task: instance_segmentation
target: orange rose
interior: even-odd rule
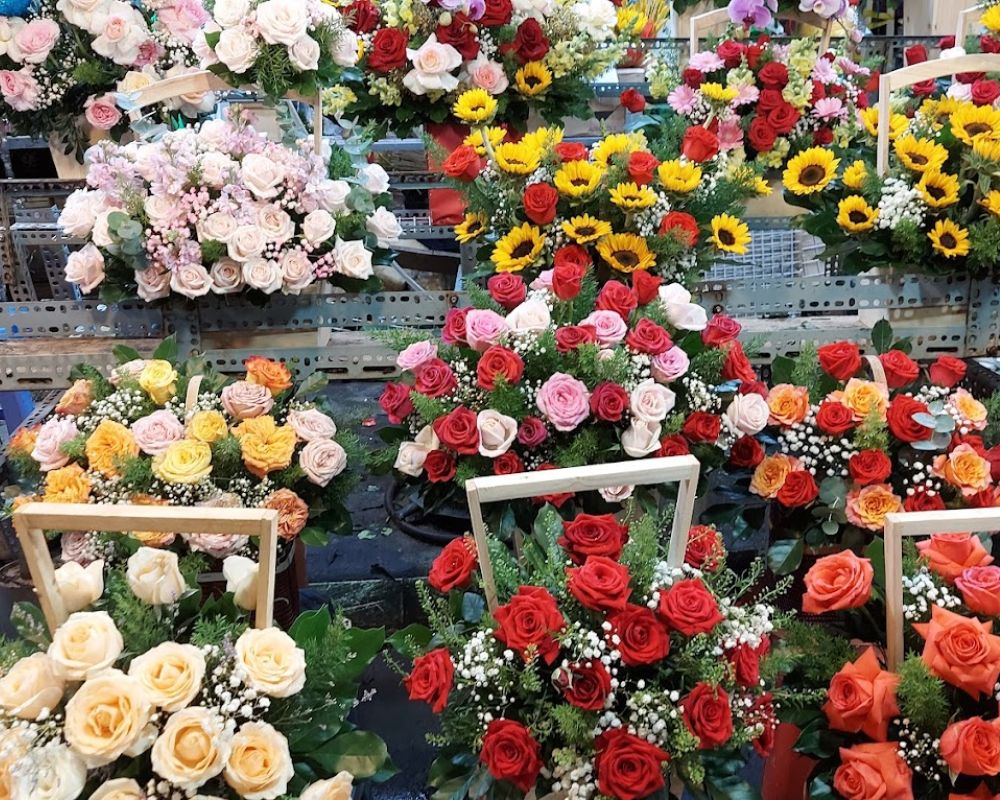
[[[146,546],[155,548],[166,547],[173,543],[176,537],[174,533],[153,531],[131,531],[129,535]],[[165,499],[143,494],[137,494],[130,497],[130,502],[135,505],[156,506],[166,506],[170,503]]]
[[[968,618],[934,605],[932,609],[931,622],[923,624],[914,624],[914,628],[925,640],[922,658],[930,670],[944,680],[969,694],[974,699],[978,700],[981,695],[991,696],[1000,674],[1000,637],[992,635],[992,622],[981,622],[976,618]]]
[[[985,549],[979,538],[973,534],[961,533],[940,533],[932,535],[929,539],[918,542],[917,546],[922,559],[926,560],[930,569],[949,583],[953,583],[963,572],[966,568],[990,565],[994,560]]]
[[[947,800],[1000,800],[1000,795],[994,795],[986,784],[982,783],[972,794],[961,794],[950,793]]]
[[[789,474],[798,468],[799,464],[798,460],[783,454],[776,454],[764,458],[756,468],[752,477],[750,487],[752,492],[764,498],[771,499],[775,498],[782,487]]]
[[[808,389],[790,384],[780,384],[773,387],[770,391],[767,398],[767,404],[770,410],[770,423],[787,427],[794,425],[804,420],[810,406]]]
[[[13,453],[23,453],[30,454],[34,448],[37,438],[40,425],[19,428],[11,438],[8,443],[8,452]]]
[[[65,391],[55,407],[55,413],[75,416],[81,414],[93,402],[93,388],[91,382],[85,379],[79,379],[74,382],[70,388]]]
[[[964,496],[971,496],[988,487],[991,481],[991,467],[989,461],[983,457],[969,444],[960,444],[947,455],[943,454],[935,457],[932,472],[936,477],[940,477],[956,488],[960,489]]]
[[[868,648],[863,655],[854,662],[846,664],[832,679],[828,691],[828,698],[823,708],[832,729],[852,733],[862,732],[869,738],[881,741],[887,740],[889,721],[900,713],[896,700],[896,688],[899,682],[899,676],[881,669],[874,648]]]
[[[85,503],[89,501],[91,487],[89,479],[83,469],[77,464],[70,464],[59,469],[49,471],[46,475],[44,495],[41,499],[45,502],[68,503]]]
[[[244,362],[247,372],[246,380],[252,383],[266,387],[274,397],[292,386],[292,378],[290,370],[282,363],[260,356],[254,356]]]
[[[118,467],[122,461],[138,456],[139,448],[131,432],[122,424],[109,419],[103,419],[87,440],[85,447],[85,452],[90,468],[108,477],[118,477]]]
[[[889,397],[888,389],[880,384],[862,379],[852,378],[848,382],[843,391],[834,392],[829,395],[827,399],[842,403],[851,410],[857,421],[864,421],[874,410],[881,419],[885,420],[888,407]]]
[[[973,776],[994,776],[1000,774],[1000,718],[988,721],[974,717],[951,724],[941,736],[940,751],[950,770],[957,773]]]
[[[848,493],[845,512],[849,522],[860,527],[870,530],[880,530],[884,527],[886,514],[903,511],[902,500],[893,493],[890,486],[886,484],[873,484]]]
[[[294,539],[302,530],[306,524],[309,512],[308,506],[293,490],[282,488],[270,494],[264,502],[264,508],[277,510],[279,514],[278,525],[278,535],[287,540]]]
[[[836,771],[834,777],[834,790],[847,800],[913,800],[912,779],[911,770],[899,755],[896,742],[857,745],[851,748],[840,748],[841,765]]]
[[[860,607],[866,604],[870,598],[874,571],[869,559],[857,557],[850,549],[818,559],[808,571],[805,577],[806,592],[803,598],[803,611],[807,613],[826,613],[832,611]]]
[[[272,417],[268,415],[244,420],[234,431],[241,444],[242,456],[247,470],[258,477],[263,478],[270,472],[281,470],[289,466],[297,442],[297,438],[293,429],[286,425],[278,426]]]
[[[985,405],[979,401],[965,389],[957,389],[948,402],[959,414],[964,422],[975,430],[984,430],[988,423],[988,412]]]

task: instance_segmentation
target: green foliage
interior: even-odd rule
[[[69,457],[73,462],[82,462],[85,457],[85,448],[88,436],[82,433],[74,438],[63,443],[60,447],[60,451]]]
[[[19,638],[14,640],[4,640],[0,641],[0,674],[4,674],[17,662],[22,659],[30,656],[38,650],[27,641]]]
[[[971,273],[983,275],[987,274],[996,269],[1000,258],[1000,222],[992,214],[985,218],[972,224],[969,228],[971,249],[968,258]]]
[[[622,350],[615,350],[613,358],[602,360],[600,356],[601,350],[597,344],[585,344],[578,348],[572,357],[576,359],[576,364],[572,371],[575,376],[589,385],[595,385],[600,382],[609,381],[621,384],[627,380],[631,366],[630,357]]]
[[[126,459],[118,465],[121,476],[122,484],[134,492],[141,493],[146,493],[153,481],[152,462],[149,458],[135,457]]]
[[[199,648],[211,645],[217,645],[228,640],[233,642],[246,628],[246,619],[233,620],[223,614],[214,614],[212,615],[199,615],[194,622],[189,643]]]
[[[794,360],[794,365],[792,371],[792,384],[809,388],[810,401],[817,404],[822,398],[823,394],[821,386],[821,379],[824,374],[819,365],[816,345],[810,342],[805,342],[802,347],[802,351]]]
[[[234,435],[228,435],[211,444],[212,453],[213,475],[215,479],[221,482],[232,480],[242,469],[242,449],[239,441]]]
[[[986,407],[989,421],[982,434],[985,443],[987,447],[992,447],[1000,443],[1000,392],[995,392],[984,400],[984,404]]]
[[[653,514],[645,514],[637,521],[631,522],[629,526],[629,538],[624,548],[621,560],[629,569],[633,585],[638,586],[647,586],[651,584],[660,549],[660,531],[670,523],[666,517],[659,519]]]
[[[570,744],[578,744],[582,750],[591,745],[597,716],[594,712],[588,712],[567,704],[568,705],[553,705],[551,712],[553,721],[561,739]]]
[[[596,428],[592,427],[585,427],[576,433],[569,443],[556,450],[554,456],[554,462],[560,467],[576,467],[594,463],[600,448],[601,438]]]
[[[574,322],[577,322],[591,313],[595,307],[599,288],[597,280],[593,272],[588,272],[581,282],[581,288],[579,293],[572,301],[572,318]]]
[[[126,645],[125,658],[129,660],[136,655],[143,653],[172,638],[172,622],[169,616],[165,616],[162,612],[163,607],[157,607],[145,604],[134,595],[128,585],[123,574],[119,572],[109,572],[106,578],[105,593],[100,603],[115,621]]]
[[[378,342],[385,345],[396,352],[400,352],[410,345],[419,342],[428,341],[434,339],[434,335],[428,331],[403,328],[373,329],[370,334]]]
[[[221,259],[227,253],[227,247],[224,243],[211,240],[207,240],[201,243],[201,249],[203,262],[207,264],[213,263]]]
[[[456,467],[456,474],[454,480],[459,487],[464,487],[466,482],[475,478],[481,474],[481,470],[476,465],[473,461],[466,459],[458,463]]]
[[[801,673],[807,687],[827,687],[831,678],[847,663],[854,661],[857,655],[854,647],[848,639],[836,635],[822,626],[796,620],[788,623],[784,626],[782,637],[786,651],[785,656],[800,664]]]
[[[440,398],[433,398],[418,392],[411,392],[411,400],[416,411],[421,418],[428,424],[434,421],[439,417],[448,413],[453,409],[453,405]]]
[[[874,449],[886,451],[889,445],[889,440],[886,422],[878,415],[877,411],[873,409],[866,419],[855,430],[853,436],[854,443],[859,450]]]
[[[207,571],[208,565],[208,561],[204,554],[191,551],[185,553],[179,558],[178,567],[185,581],[188,586],[198,586],[197,580],[199,576]]]
[[[903,220],[898,222],[892,230],[891,238],[894,245],[898,248],[905,263],[920,264],[927,254],[927,237],[921,230],[919,225],[910,220]]]
[[[722,380],[722,370],[727,354],[720,348],[704,349],[691,359],[690,373],[700,378],[710,386],[719,384]]]
[[[932,674],[919,656],[913,655],[907,658],[900,669],[900,682],[897,689],[897,697],[902,717],[908,717],[914,726],[937,737],[947,727],[950,714],[950,707],[944,682]]]
[[[467,288],[471,305],[476,309],[491,310],[499,314],[505,314],[504,308],[492,298],[489,292],[474,282],[469,282]]]
[[[495,382],[495,388],[488,395],[485,407],[489,408],[516,419],[521,419],[527,412],[524,397],[519,387],[515,385],[508,384],[501,375]]]

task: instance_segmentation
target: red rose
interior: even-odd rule
[[[697,242],[699,237],[698,223],[693,216],[685,212],[671,211],[666,214],[660,224],[659,235],[671,235],[678,241],[692,248]]]
[[[643,95],[635,88],[630,88],[623,91],[620,95],[620,103],[628,111],[632,113],[640,113],[646,108],[646,101]]]
[[[532,498],[532,502],[537,505],[542,505],[548,503],[560,509],[564,503],[574,496],[574,492],[561,492],[536,496]],[[557,465],[550,463],[543,463],[534,468],[538,471],[558,469]]]
[[[927,79],[927,80],[916,83],[911,86],[912,93],[916,96],[930,96],[937,92],[937,83],[935,79]]]
[[[651,274],[646,270],[638,270],[632,273],[632,288],[637,300],[639,306],[645,306],[657,299],[659,287],[662,285],[662,278]]]
[[[827,127],[822,127],[813,132],[813,144],[817,146],[825,146],[831,144],[833,141],[833,130]]]
[[[512,273],[498,273],[490,278],[487,283],[487,287],[492,299],[507,310],[512,310],[526,299],[527,287],[523,278],[519,275]]]
[[[508,603],[497,608],[493,615],[499,626],[494,632],[494,636],[509,647],[519,652],[528,660],[530,656],[527,648],[533,648],[550,665],[558,655],[559,645],[552,636],[565,628],[565,621],[553,596],[545,588],[534,586],[521,586]]]
[[[893,399],[888,408],[887,415],[887,424],[892,435],[904,442],[909,443],[926,440],[932,436],[932,429],[920,424],[913,419],[914,414],[930,412],[926,404],[907,395],[899,395]]]
[[[758,73],[758,80],[761,85],[768,89],[782,90],[788,83],[789,78],[788,71],[785,65],[775,61],[773,61],[764,65]]]
[[[482,166],[482,161],[474,147],[466,145],[460,145],[442,162],[442,171],[448,177],[466,182],[470,182],[476,179],[480,173]]]
[[[415,410],[410,396],[411,388],[405,384],[395,383],[387,383],[379,400],[380,406],[387,415],[392,424],[399,424]]]
[[[796,470],[789,474],[776,496],[777,501],[786,508],[799,508],[808,505],[818,497],[819,489],[812,474],[805,470]]]
[[[751,647],[745,643],[728,652],[728,657],[733,666],[737,683],[741,686],[749,688],[756,688],[760,681],[760,661],[768,652],[770,648],[770,640],[765,636],[757,647]]]
[[[588,267],[592,265],[592,259],[587,249],[579,245],[573,244],[562,246],[555,251],[553,258],[553,264],[557,267],[562,264],[570,264]]]
[[[776,731],[778,723],[773,704],[773,696],[768,692],[758,697],[753,703],[746,718],[749,723],[750,719],[763,726],[763,732],[751,742],[755,750],[761,757],[766,758],[771,754],[774,748]]]
[[[460,344],[463,345],[467,344],[466,337],[466,316],[471,308],[462,308],[460,309],[451,309],[447,312],[444,326],[442,332],[442,340],[447,344],[456,345]]]
[[[567,588],[571,595],[578,600],[583,607],[591,610],[608,612],[624,610],[631,592],[629,587],[630,577],[628,568],[609,558],[602,556],[589,556],[582,567],[567,568]]]
[[[462,455],[478,455],[479,437],[476,414],[464,406],[459,406],[452,411],[436,419],[433,423],[433,429],[443,446]]]
[[[692,578],[677,581],[668,589],[660,591],[658,614],[671,630],[675,630],[689,637],[709,632],[723,619],[716,600],[700,578]]]
[[[961,83],[966,84],[971,84],[985,77],[985,72],[961,72],[955,74],[955,79]]]
[[[956,42],[955,36],[951,35],[952,36],[944,36],[939,39],[938,46],[941,49],[947,49],[951,48],[955,46]]]
[[[449,453],[443,450],[434,450],[427,454],[424,464],[424,470],[428,480],[433,483],[445,483],[451,481],[457,473],[457,464],[455,458]]]
[[[730,462],[734,467],[743,468],[755,468],[763,459],[765,454],[763,446],[753,437],[745,435],[735,441],[730,451]]]
[[[851,342],[843,341],[824,345],[818,348],[817,353],[820,366],[825,372],[840,381],[846,381],[855,376],[861,367],[861,357],[859,348]]]
[[[701,749],[711,749],[727,744],[733,733],[733,727],[729,696],[721,687],[715,687],[700,681],[691,692],[681,700],[685,725],[692,734],[699,738]]]
[[[567,301],[574,299],[581,291],[583,278],[587,275],[589,267],[567,259],[554,265],[552,276],[552,289],[558,300]],[[574,248],[583,249],[576,245],[568,245],[560,249]]]
[[[748,141],[755,151],[759,152],[767,152],[771,150],[777,138],[777,133],[766,117],[759,114],[752,119],[748,131]]]
[[[980,50],[984,53],[1000,53],[1000,40],[988,34],[980,36]]]
[[[519,443],[530,449],[538,446],[548,438],[548,432],[544,424],[540,418],[532,416],[527,416],[521,422],[517,436]]]
[[[622,663],[628,666],[637,666],[653,664],[667,657],[670,645],[669,634],[666,628],[652,611],[644,606],[629,604],[624,610],[616,612],[608,617],[611,628],[606,635],[609,640],[617,634],[619,642],[615,647],[620,651]]]
[[[745,46],[731,39],[727,39],[720,43],[716,49],[716,55],[724,61],[726,69],[732,69],[739,66],[746,48]]]
[[[546,183],[534,183],[527,186],[523,193],[523,202],[525,214],[530,221],[540,226],[550,224],[555,217],[557,204],[559,199],[559,193],[554,187]]]
[[[617,280],[610,280],[603,286],[598,294],[595,307],[600,310],[611,310],[619,314],[626,322],[638,304],[637,298],[629,287]]]
[[[739,341],[734,341],[727,347],[725,359],[723,363],[721,375],[724,380],[729,381],[736,380],[749,383],[757,381],[757,375],[742,346]]]
[[[903,352],[898,350],[891,350],[879,357],[886,374],[887,384],[890,389],[897,389],[908,385],[916,380],[920,374],[920,369],[918,364]]]
[[[991,468],[991,476],[994,482],[1000,483],[1000,445],[997,445],[987,451],[984,457],[990,462]]]
[[[697,569],[713,571],[723,564],[726,556],[721,536],[715,527],[708,525],[695,525],[690,530],[684,557],[684,562]]]
[[[632,153],[629,157],[627,168],[630,177],[639,185],[646,185],[652,183],[655,172],[660,163],[658,159],[649,152],[640,150]]]
[[[445,26],[439,25],[436,30],[439,43],[451,45],[458,51],[464,60],[474,60],[479,55],[480,49],[476,26],[472,23],[467,14],[460,12],[453,12],[451,25]]]
[[[453,540],[446,545],[434,560],[428,575],[428,583],[439,592],[445,593],[455,589],[467,588],[478,563],[475,544],[472,538],[467,535]]]
[[[509,782],[525,793],[532,789],[543,766],[540,756],[540,746],[527,727],[518,722],[506,719],[494,719],[489,723],[483,741],[480,759],[495,779]]]
[[[853,412],[843,404],[835,401],[824,400],[820,405],[816,415],[817,426],[825,433],[832,436],[839,436],[854,429],[855,421]]]
[[[572,142],[561,142],[554,147],[555,152],[563,162],[588,160],[589,156],[589,152],[584,144]]]
[[[701,125],[696,125],[688,128],[684,135],[681,145],[682,155],[689,160],[701,163],[707,161],[719,153],[720,145],[716,135]]]
[[[880,450],[868,449],[853,454],[848,463],[848,468],[851,478],[860,486],[887,482],[892,472],[892,463],[886,454]]]
[[[682,81],[688,86],[694,89],[698,89],[704,81],[704,74],[699,70],[692,68],[685,68],[682,73]]]
[[[735,320],[721,313],[716,313],[709,321],[701,333],[702,341],[710,347],[720,347],[724,344],[735,341],[743,327]]]
[[[409,37],[407,33],[396,28],[384,28],[377,31],[373,38],[367,64],[372,71],[380,73],[387,73],[400,68],[406,64],[406,50],[409,43]]]
[[[604,709],[605,701],[611,690],[611,675],[601,661],[589,661],[584,663],[574,663],[557,670],[553,680],[555,685],[562,693],[567,702],[576,707],[589,711],[600,711]]]
[[[566,354],[584,344],[594,344],[598,341],[595,329],[589,326],[568,326],[556,329],[555,338],[558,352]]]
[[[497,385],[497,379],[502,377],[506,385],[513,385],[519,382],[524,372],[524,362],[520,355],[514,351],[500,345],[492,345],[482,355],[477,366],[477,382],[479,387],[488,391],[494,390]]]
[[[524,463],[518,455],[511,450],[493,459],[493,470],[495,475],[502,475],[517,474],[525,471]]]
[[[670,457],[690,454],[690,449],[687,443],[680,434],[673,434],[660,439],[660,449],[656,453],[656,457]]]
[[[760,93],[757,105],[758,113],[766,116],[766,114],[786,102],[784,99],[780,90],[770,89],[763,89]]]
[[[939,492],[932,495],[921,489],[906,497],[903,504],[905,511],[909,512],[922,511],[941,510],[945,509],[945,504]]]
[[[682,427],[682,433],[689,441],[714,444],[718,439],[721,432],[721,418],[708,412],[696,411],[689,416]]]
[[[673,343],[668,332],[660,325],[647,318],[642,318],[631,332],[626,335],[625,343],[636,351],[654,356],[664,353],[672,347]]]
[[[630,405],[630,397],[623,387],[613,382],[605,382],[597,385],[591,394],[590,405],[592,412],[597,419],[609,422],[620,422]]]
[[[342,15],[350,21],[349,28],[358,33],[369,33],[377,27],[380,18],[379,11],[370,0],[356,0],[342,10]]]
[[[769,387],[763,382],[758,380],[743,382],[738,389],[738,393],[742,395],[751,394],[758,394],[766,400],[770,392]]]
[[[928,52],[926,48],[923,44],[916,44],[904,49],[904,64],[911,65],[922,63],[928,61]]]
[[[748,45],[746,53],[748,64],[751,70],[757,69],[760,57],[766,49],[768,36],[761,36],[755,44]]]
[[[957,433],[952,433],[951,441],[949,446],[949,450],[953,450],[957,447],[963,444],[969,445],[978,454],[984,458],[988,458],[989,454],[985,447],[982,437],[977,435],[971,434],[961,435]]]
[[[930,380],[935,384],[942,387],[951,388],[958,384],[965,376],[967,369],[966,363],[960,359],[948,356],[940,356],[935,363],[930,366],[929,371]]]
[[[420,393],[430,397],[441,397],[449,394],[457,387],[457,381],[453,372],[449,365],[440,358],[432,358],[424,362],[420,367],[415,380],[415,389]]]
[[[549,51],[550,47],[549,41],[545,35],[538,21],[533,18],[527,18],[519,25],[511,47],[522,65],[534,61],[541,61]]]
[[[778,135],[787,135],[794,129],[801,115],[794,107],[787,103],[786,102],[767,113],[767,122],[775,131]]]
[[[602,556],[615,560],[619,558],[628,539],[628,525],[620,524],[612,514],[594,515],[581,513],[573,521],[562,521],[563,536],[559,538],[557,543],[564,548],[575,565],[583,564],[589,556]]]
[[[478,24],[485,27],[494,27],[506,25],[511,22],[513,11],[511,0],[491,0],[491,2],[486,4],[486,8],[481,18],[479,19]]]
[[[669,760],[669,754],[660,748],[644,739],[629,733],[624,728],[615,728],[603,732],[595,741],[596,756],[594,764],[599,792],[616,800],[640,800],[658,793],[665,785],[662,765]]]
[[[424,655],[414,658],[411,673],[402,680],[412,702],[418,700],[427,702],[434,713],[439,714],[445,709],[454,678],[454,667],[447,647],[442,647],[431,651]]]

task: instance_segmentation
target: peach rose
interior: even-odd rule
[[[848,382],[843,391],[832,392],[827,399],[841,403],[851,410],[857,421],[864,421],[874,410],[880,419],[885,419],[888,407],[889,399],[888,389],[880,384],[862,379],[852,378]]]
[[[44,495],[41,499],[45,502],[70,503],[85,503],[89,501],[91,487],[89,479],[83,469],[77,464],[70,464],[64,467],[50,471],[46,474]]]
[[[0,707],[7,713],[18,718],[28,720],[37,720],[44,712],[54,711],[62,699],[65,687],[65,681],[57,672],[53,661],[47,654],[38,652],[18,661],[10,667],[0,681]]]
[[[810,406],[808,389],[790,384],[780,384],[773,387],[768,394],[767,402],[770,412],[770,423],[786,427],[802,422],[805,418]]]
[[[55,407],[55,413],[75,416],[80,414],[93,402],[93,388],[91,382],[85,379],[75,380],[70,388],[65,391]]]
[[[229,739],[223,719],[205,707],[193,706],[175,713],[168,719],[161,735],[156,739],[151,752],[152,767],[156,774],[183,790],[194,791],[222,772],[229,753]]]
[[[834,790],[846,800],[913,800],[912,779],[911,770],[899,755],[896,742],[862,744],[840,750],[840,765],[834,775]]]
[[[109,670],[98,677],[88,679],[67,703],[65,714],[65,739],[72,749],[83,758],[89,769],[112,763],[123,755],[136,756],[145,751],[152,742],[147,740],[147,728],[153,715],[153,707],[140,683],[135,679],[117,670]]]
[[[132,433],[122,424],[110,419],[103,419],[87,440],[85,447],[85,452],[90,468],[109,478],[118,477],[118,470],[121,462],[138,456],[140,451]]]
[[[990,565],[994,560],[985,549],[978,536],[966,533],[940,533],[932,535],[929,539],[917,542],[917,547],[923,560],[927,561],[930,569],[949,583],[953,583],[967,568]]]
[[[222,389],[220,396],[223,407],[228,414],[238,420],[243,420],[259,417],[269,413],[275,402],[266,387],[246,381],[236,381]]]
[[[750,486],[752,492],[762,497],[769,499],[775,498],[782,487],[789,474],[799,468],[799,460],[783,454],[776,454],[771,456],[766,456],[755,469]]]
[[[961,592],[964,604],[974,613],[992,617],[1000,616],[1000,567],[993,565],[971,567],[967,569],[954,581],[955,585]]]
[[[102,673],[109,669],[124,649],[123,639],[113,620],[107,612],[75,612],[55,632],[47,653],[52,663],[55,675],[67,681],[82,681]]]
[[[868,648],[855,662],[846,664],[832,679],[828,691],[827,700],[823,708],[832,729],[849,733],[861,732],[869,738],[879,741],[887,740],[889,721],[900,713],[896,700],[896,688],[899,682],[899,676],[881,669],[874,648]]]
[[[886,514],[900,512],[903,508],[901,499],[893,493],[891,487],[886,484],[873,484],[848,493],[845,511],[849,522],[860,527],[870,530],[880,530],[884,527]]]
[[[262,416],[244,420],[234,431],[240,442],[244,463],[248,471],[260,478],[264,478],[268,473],[284,469],[289,466],[297,441],[296,433],[288,426],[278,426],[272,416]]]
[[[271,800],[285,794],[288,782],[294,777],[294,770],[286,738],[269,724],[261,722],[248,722],[243,725],[232,739],[231,747],[224,771],[225,782],[241,797],[251,800]]]
[[[940,740],[940,751],[950,770],[957,773],[973,776],[995,776],[1000,774],[1000,718],[988,721],[974,717],[950,725],[943,733]]]
[[[254,356],[244,361],[247,372],[246,381],[263,386],[268,389],[273,398],[292,386],[291,372],[284,364],[261,356]]]
[[[957,389],[949,399],[949,404],[973,430],[984,430],[988,423],[988,413],[986,407],[965,389]]]
[[[167,547],[175,541],[176,535],[170,532],[154,531],[130,531],[129,536],[146,546],[156,548]],[[145,494],[132,495],[130,502],[135,505],[156,506],[165,506],[170,504],[165,499]]]
[[[808,571],[805,577],[806,592],[803,599],[803,611],[807,613],[825,613],[838,610],[862,607],[870,599],[874,570],[869,559],[859,557],[850,550],[845,550],[819,559]]]
[[[964,496],[971,496],[988,487],[991,481],[991,466],[988,460],[983,457],[969,444],[962,444],[955,447],[948,455],[942,454],[935,457],[932,472],[935,476],[941,478],[954,487],[960,489]]]
[[[980,622],[976,617],[968,618],[934,605],[930,623],[914,624],[914,629],[926,640],[921,657],[930,670],[944,680],[969,694],[973,699],[978,700],[981,695],[991,695],[1000,675],[1000,637],[992,635],[992,621]]]
[[[8,452],[26,453],[30,454],[34,448],[36,443],[41,424],[31,426],[18,428],[8,443]]]
[[[279,511],[278,528],[279,536],[287,540],[291,540],[298,536],[308,521],[309,510],[308,506],[293,490],[283,488],[271,493],[265,500],[263,507]]]
[[[206,667],[205,658],[200,649],[192,645],[166,641],[131,660],[128,674],[139,681],[151,703],[167,712],[176,712],[188,706],[201,689]]]

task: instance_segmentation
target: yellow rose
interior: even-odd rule
[[[90,769],[112,763],[123,755],[136,756],[145,751],[150,743],[145,739],[154,709],[139,681],[117,670],[110,670],[97,677],[87,680],[67,703],[65,713],[64,733],[67,743],[82,758]]]
[[[750,490],[762,497],[772,499],[776,496],[784,484],[788,475],[798,467],[797,460],[782,454],[776,454],[764,458],[756,468],[751,480]]]
[[[111,617],[105,611],[73,613],[56,631],[47,652],[52,662],[55,674],[64,680],[81,681],[107,670],[117,659],[124,648],[122,637]]]
[[[218,410],[198,411],[191,419],[188,425],[187,434],[189,438],[208,444],[212,444],[228,435],[228,427],[224,417]]]
[[[83,469],[77,464],[70,464],[62,468],[50,471],[46,475],[42,501],[60,503],[85,503],[89,501],[91,487],[89,479]]]
[[[315,782],[306,787],[299,800],[351,800],[351,796],[353,777],[349,772],[343,771],[332,778]]]
[[[234,736],[224,773],[226,783],[238,794],[248,800],[261,800],[278,797],[286,792],[288,783],[294,775],[294,771],[287,742],[284,736],[268,723],[250,722],[244,724]]]
[[[65,391],[55,407],[55,413],[69,415],[79,415],[93,402],[93,388],[90,380],[81,379],[74,382],[70,388]]]
[[[108,781],[103,784],[90,796],[89,800],[145,800],[146,795],[135,780],[121,778]]]
[[[296,646],[295,641],[287,634],[276,627],[262,630],[248,629],[238,639],[235,646],[237,663],[245,669],[247,683],[258,692],[277,698],[286,698],[298,693],[305,684],[305,662],[304,651]]]
[[[209,476],[212,470],[212,450],[206,443],[189,440],[182,440],[171,444],[162,455],[154,457],[152,464],[153,475],[167,483],[192,484],[198,483]]]
[[[244,463],[248,471],[260,478],[264,478],[268,473],[286,468],[291,462],[297,440],[294,430],[288,426],[277,426],[273,418],[268,415],[244,420],[234,431],[240,441]]]
[[[851,378],[842,392],[832,392],[828,399],[840,402],[852,411],[856,420],[861,421],[866,419],[874,410],[881,419],[885,420],[889,399],[887,387],[872,381]]]
[[[9,714],[25,720],[37,720],[44,710],[51,712],[61,701],[66,683],[57,675],[52,660],[45,653],[35,653],[16,662],[0,680],[0,706]]]
[[[200,649],[192,645],[164,642],[131,661],[128,674],[138,680],[153,704],[167,712],[176,712],[188,706],[200,691],[207,664]]]
[[[860,527],[870,530],[880,530],[884,527],[886,514],[901,512],[903,508],[901,499],[893,493],[891,487],[885,484],[872,484],[861,489],[848,493],[845,510],[849,522]]]
[[[810,407],[808,389],[790,384],[780,384],[773,387],[768,394],[767,401],[770,412],[770,423],[785,427],[789,427],[803,421]]]
[[[176,381],[178,377],[177,372],[171,364],[164,360],[151,360],[146,363],[138,379],[140,387],[145,390],[152,400],[162,406],[176,395]]]
[[[204,707],[193,706],[177,712],[170,717],[153,746],[151,756],[153,770],[161,777],[182,790],[195,790],[222,772],[229,754],[228,740],[223,719]]]
[[[140,450],[130,430],[120,423],[109,419],[103,419],[87,440],[85,447],[85,452],[90,468],[107,477],[117,477],[119,473],[118,467],[123,461],[138,456]]]
[[[991,481],[991,463],[981,456],[968,444],[963,444],[956,447],[948,454],[943,454],[935,457],[932,471],[935,476],[943,479],[953,486],[961,490],[964,496],[971,496],[988,487]]]

